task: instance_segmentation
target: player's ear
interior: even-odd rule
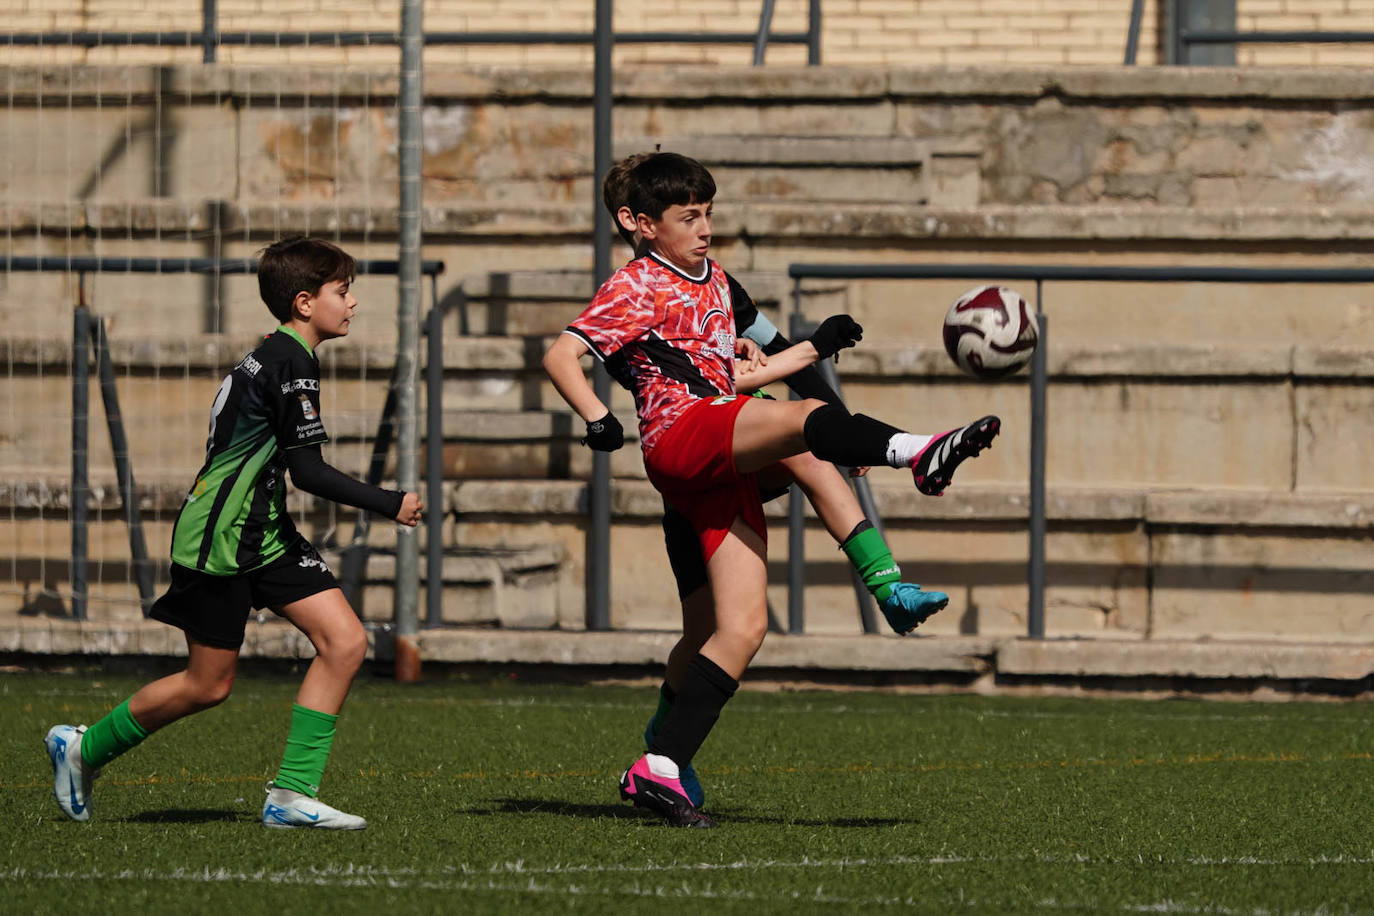
[[[313,310],[313,304],[314,296],[304,290],[300,290],[294,297],[291,304],[291,309],[293,317],[298,316],[303,319],[308,320]]]
[[[647,215],[643,213],[635,214],[635,223],[634,228],[643,239],[651,241],[656,239],[656,234],[653,222]]]
[[[626,230],[632,232],[637,231],[636,221],[630,207],[626,206],[622,206],[616,211],[615,216],[618,224]]]

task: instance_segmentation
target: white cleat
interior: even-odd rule
[[[82,758],[80,748],[86,726],[57,725],[50,729],[45,739],[45,744],[54,772],[54,783],[53,794],[62,811],[74,821],[88,821],[91,816],[90,802],[92,782],[99,775],[99,771],[88,766]]]
[[[366,828],[368,822],[363,818],[340,811],[309,796],[269,784],[267,794],[262,813],[262,826],[270,828],[294,828],[298,827],[343,830],[360,830]]]

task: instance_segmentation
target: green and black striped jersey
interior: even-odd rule
[[[329,440],[320,416],[318,360],[301,335],[282,325],[233,369],[221,384],[212,409],[206,459],[178,515],[172,538],[172,560],[178,565],[216,575],[231,575],[259,568],[280,557],[298,535],[285,507],[285,449],[322,443]]]

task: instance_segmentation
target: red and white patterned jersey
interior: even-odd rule
[[[565,329],[588,345],[610,374],[633,392],[639,419],[642,449],[647,454],[678,416],[699,399],[734,393],[735,330],[731,296],[725,271],[708,258],[703,279],[693,279],[651,254],[622,266],[598,291],[588,308]]]

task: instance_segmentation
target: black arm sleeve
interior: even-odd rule
[[[817,367],[813,365],[805,368],[782,380],[787,386],[803,398],[815,398],[844,408],[843,402],[836,391],[827,383]],[[793,344],[779,331],[776,336],[763,349],[765,354],[772,355],[786,349]]]
[[[404,497],[403,493],[372,486],[357,480],[325,463],[320,448],[317,444],[288,449],[284,452],[292,480],[297,488],[332,501],[366,510],[394,519],[399,514]]]

